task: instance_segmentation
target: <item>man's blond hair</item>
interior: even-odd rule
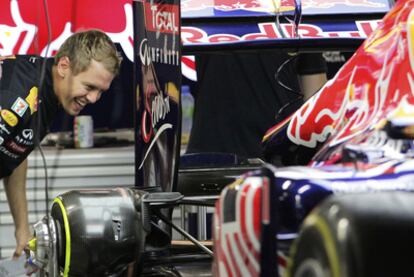
[[[76,75],[86,70],[89,66],[92,59],[103,64],[106,70],[107,70],[115,76],[119,73],[121,58],[119,57],[115,46],[111,39],[103,32],[99,30],[86,30],[88,31],[77,32],[70,36],[62,45],[55,56],[55,64],[57,64],[62,57],[68,57],[70,61],[73,74]]]

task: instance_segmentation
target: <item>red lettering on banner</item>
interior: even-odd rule
[[[379,20],[377,21],[357,21],[356,24],[362,36],[366,37],[370,35],[376,28],[381,21]]]
[[[216,34],[218,35],[213,35],[209,37],[209,42],[214,42],[212,43],[219,42],[227,42],[238,41],[241,39],[237,36],[228,34]]]
[[[181,30],[181,34],[182,40],[186,43],[200,43],[207,42],[207,34],[201,29],[193,27],[182,27]]]
[[[299,33],[300,37],[313,37],[317,38],[324,37],[323,34],[323,32],[318,26],[314,25],[305,24],[301,24],[299,27]],[[285,25],[288,26],[292,26],[290,25]]]
[[[278,31],[274,23],[269,22],[267,23],[259,23],[258,25],[260,32],[258,33],[254,33],[246,34],[240,37],[232,34],[215,34],[209,35],[202,29],[195,27],[182,27],[181,30],[182,31],[181,36],[184,44],[210,43],[214,43],[238,41],[249,41],[259,39],[277,39],[282,37]],[[300,25],[298,31],[300,37],[307,38],[344,37],[349,37],[362,38],[371,32],[380,21],[368,21],[364,22],[357,22],[358,31],[328,32],[324,32],[318,25],[304,24]],[[293,26],[290,24],[281,24],[284,33],[288,38],[292,38],[293,30]]]
[[[179,9],[177,5],[165,4],[157,5],[159,4],[155,4],[145,3],[146,11],[146,17],[145,21],[147,30],[155,32],[168,33],[178,33],[179,29],[178,25],[180,21],[179,16]]]
[[[259,25],[260,33],[250,34],[245,35],[242,37],[244,41],[245,40],[266,39],[272,39],[282,37],[278,33],[274,23],[260,23]]]

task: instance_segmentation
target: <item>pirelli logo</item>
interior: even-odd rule
[[[12,106],[11,110],[15,112],[15,113],[21,117],[23,117],[24,114],[29,106],[29,105],[25,100],[20,97],[18,97]]]

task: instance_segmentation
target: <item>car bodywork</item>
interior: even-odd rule
[[[253,172],[224,189],[216,206],[215,240],[217,245],[215,270],[217,275],[256,276],[269,276],[264,273],[269,271],[282,273],[286,269],[288,252],[285,246],[295,239],[304,220],[315,207],[331,195],[336,195],[404,191],[413,191],[413,149],[411,129],[413,122],[413,63],[414,51],[412,46],[413,10],[414,1],[399,1],[379,26],[332,79],[297,111],[283,122],[270,129],[264,138],[267,158],[291,166],[296,160],[293,155],[301,155],[306,164],[302,166],[274,167],[268,165],[264,172]],[[271,254],[262,250],[268,244],[273,244],[278,250],[279,269],[272,263],[263,264],[261,259]],[[276,236],[266,234],[266,228],[276,229]],[[289,156],[286,160],[278,157]],[[273,215],[270,206],[274,208]],[[273,191],[268,187],[274,186]]]

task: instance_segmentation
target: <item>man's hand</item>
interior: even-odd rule
[[[16,228],[15,234],[16,242],[16,248],[14,253],[13,256],[14,259],[20,257],[18,256],[22,255],[24,250],[28,250],[28,243],[29,241],[32,237],[32,235],[30,231],[28,226],[25,228]]]

